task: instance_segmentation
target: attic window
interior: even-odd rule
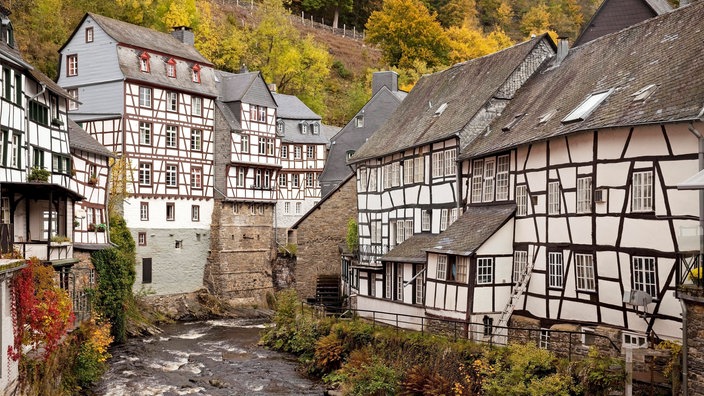
[[[280,120],[277,120],[276,130],[278,135],[281,136],[285,135],[284,134],[284,124],[283,120],[279,119]]]
[[[634,103],[635,102],[642,101],[644,101],[654,92],[657,87],[657,85],[653,84],[651,84],[644,87],[633,94],[632,94]]]
[[[613,89],[608,90],[592,94],[564,118],[561,121],[562,123],[566,123],[585,120],[613,91]]]
[[[192,69],[192,81],[195,83],[200,83],[201,81],[201,77],[200,73],[201,67],[197,64],[195,64]]]
[[[298,125],[300,125],[300,130],[302,134],[307,134],[308,132],[308,123],[306,122],[302,122]]]
[[[140,71],[148,73],[150,72],[150,57],[148,53],[147,52],[143,52],[140,56]]]
[[[510,131],[522,118],[525,114],[526,113],[520,113],[515,115],[513,119],[506,125],[502,128],[502,131],[507,132],[505,131]]]
[[[553,109],[545,113],[539,118],[538,122],[539,124],[543,124],[549,121],[555,115],[557,111],[556,109]]]
[[[2,19],[2,24],[4,27],[5,33],[5,37],[4,37],[6,44],[10,47],[14,48],[15,44],[14,35],[14,30],[12,24],[9,19],[5,18]]]
[[[440,105],[437,110],[436,110],[434,115],[437,116],[441,115],[444,112],[448,105],[447,103],[444,103]]]
[[[320,133],[320,124],[317,122],[316,122],[312,124],[312,134],[317,135],[321,134]]]
[[[165,63],[167,63],[166,67],[167,71],[167,77],[174,78],[176,78],[176,61],[172,58],[171,58]]]

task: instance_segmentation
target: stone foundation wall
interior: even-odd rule
[[[688,367],[688,391],[690,396],[704,396],[704,289],[692,287],[681,287],[678,291],[677,296],[682,299],[685,303],[687,311],[687,333],[688,353],[687,357]]]
[[[313,211],[308,213],[306,218],[297,226],[295,238],[298,249],[295,273],[295,287],[302,299],[315,297],[316,290],[316,279],[318,275],[340,275],[341,267],[341,256],[338,245],[346,242],[347,224],[350,218],[357,219],[356,184],[356,178],[352,177],[342,185],[317,207]]]
[[[271,263],[276,251],[273,245],[274,232],[273,225],[274,203],[237,203],[220,201],[215,204],[211,229],[211,250],[204,273],[204,285],[214,295],[235,306],[266,306],[266,295],[274,292]],[[255,205],[255,214],[251,213],[250,205]],[[238,204],[237,212],[232,208]],[[258,210],[263,207],[263,214]]]

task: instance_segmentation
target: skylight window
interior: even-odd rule
[[[434,115],[437,116],[441,115],[446,109],[448,105],[447,103],[444,103],[440,105],[437,110],[436,110]]]
[[[655,84],[651,84],[644,87],[633,94],[632,94],[634,103],[635,102],[642,101],[644,101],[654,92],[657,87]]]
[[[562,123],[566,123],[585,120],[613,91],[611,88],[610,90],[592,94],[571,112],[567,116],[561,120]]]
[[[515,115],[513,119],[506,125],[502,128],[502,131],[510,131],[521,119],[525,114],[526,113],[520,113]]]

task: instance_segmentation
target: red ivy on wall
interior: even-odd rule
[[[54,279],[55,271],[51,266],[42,265],[38,259],[34,258],[27,261],[27,266],[17,275],[12,279],[12,299],[11,303],[13,318],[14,344],[8,348],[9,357],[17,361],[23,354],[23,347],[28,346],[32,350],[47,358],[55,351],[64,335],[68,332],[74,320],[74,315],[68,293],[57,285]]]

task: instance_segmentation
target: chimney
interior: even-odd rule
[[[276,84],[274,83],[270,83],[269,85],[268,83],[268,87],[270,91],[270,92],[275,93],[277,92]]]
[[[568,54],[569,50],[569,43],[567,37],[558,37],[557,48],[557,53],[554,61],[553,62],[553,67],[558,67]]]
[[[398,73],[391,71],[383,71],[379,72],[374,72],[372,78],[372,97],[384,86],[391,91],[394,92],[398,91]]]
[[[173,37],[174,37],[181,42],[189,45],[194,46],[194,34],[191,28],[184,26],[177,26],[179,27],[174,27],[171,33]]]

